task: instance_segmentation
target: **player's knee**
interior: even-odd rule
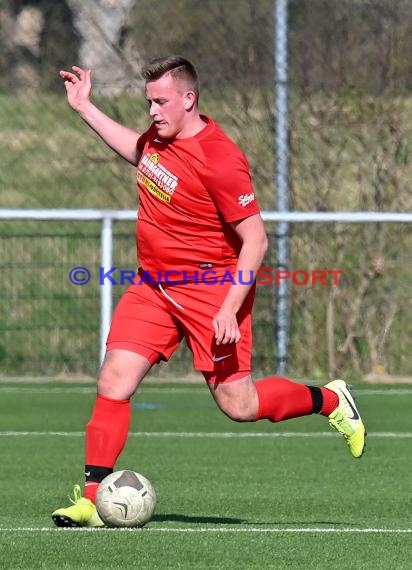
[[[120,374],[116,369],[111,366],[104,366],[101,371],[99,375],[98,382],[98,393],[103,396],[110,397],[115,397],[116,386],[120,385]]]
[[[228,417],[234,421],[239,422],[250,422],[255,420],[257,414],[257,410],[255,410],[253,405],[249,402],[227,400],[218,402],[219,407]]]
[[[151,363],[146,358],[139,354],[123,350],[112,350],[107,353],[98,380],[98,393],[103,396],[114,399],[129,399],[135,392],[139,384],[151,367]]]
[[[105,363],[99,375],[98,382],[98,394],[108,398],[121,400],[130,398],[133,394],[136,388],[136,383],[129,377],[128,372],[121,367],[116,365],[113,363]]]

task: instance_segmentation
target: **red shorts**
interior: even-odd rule
[[[251,316],[255,293],[255,286],[251,289],[237,316],[241,337],[238,344],[216,345],[212,325],[212,319],[220,308],[231,284],[227,282],[221,284],[189,283],[178,285],[153,286],[146,282],[138,282],[129,287],[120,300],[114,313],[107,343],[107,350],[123,349],[138,353],[148,359],[152,365],[164,360],[168,360],[184,338],[193,355],[194,369],[206,372],[205,376],[208,382],[234,380],[250,374],[251,368],[252,338],[252,320]]]

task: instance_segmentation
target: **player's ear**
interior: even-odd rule
[[[196,102],[196,96],[194,92],[195,91],[187,91],[185,95],[184,106],[186,111],[190,111],[194,106]]]

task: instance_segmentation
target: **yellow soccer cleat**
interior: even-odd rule
[[[69,500],[74,504],[66,508],[61,508],[54,511],[51,516],[55,524],[60,527],[101,527],[105,525],[97,513],[96,507],[92,501],[81,496],[81,490],[79,485],[75,485],[73,492],[74,498]]]
[[[344,436],[350,449],[351,454],[356,458],[360,458],[364,452],[365,444],[366,431],[360,415],[350,391],[346,383],[342,380],[334,380],[324,387],[338,394],[339,402],[338,406],[329,416],[329,424],[340,433]]]

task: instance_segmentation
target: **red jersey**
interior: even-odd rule
[[[141,156],[137,169],[137,182],[139,194],[139,208],[136,232],[139,262],[143,270],[150,274],[156,281],[168,271],[176,271],[173,278],[189,280],[191,275],[198,275],[210,270],[218,277],[235,268],[242,243],[229,223],[260,213],[251,180],[249,165],[243,153],[213,120],[202,116],[207,123],[203,130],[192,138],[168,140],[159,138],[154,124],[138,139],[138,151]]]

